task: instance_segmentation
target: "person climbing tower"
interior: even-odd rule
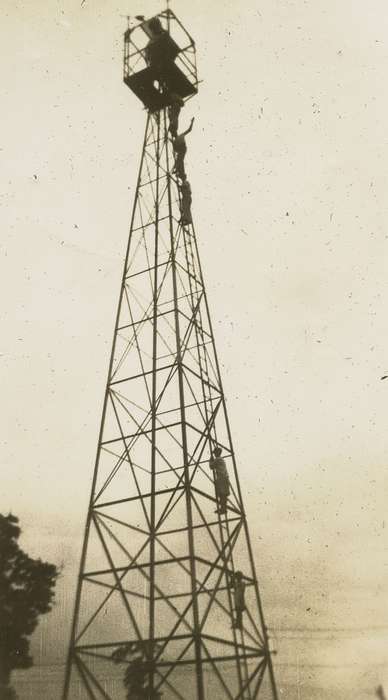
[[[181,204],[180,208],[181,212],[181,221],[182,225],[187,225],[192,223],[191,206],[192,200],[191,187],[189,182],[186,178],[180,185],[181,197]]]
[[[147,642],[134,642],[120,646],[111,653],[111,657],[115,664],[127,663],[123,681],[127,692],[126,698],[129,700],[161,700],[162,693],[156,690],[150,690],[148,683],[148,678],[151,666],[146,657],[147,651],[149,654],[149,648],[147,648]],[[153,648],[158,652],[158,645],[154,643]]]
[[[168,130],[173,138],[176,138],[178,130],[179,116],[181,109],[184,105],[184,100],[180,96],[175,93],[171,93],[171,103],[168,108],[168,112],[169,124]]]
[[[225,462],[221,455],[223,449],[219,446],[214,447],[214,457],[210,457],[209,464],[210,468],[213,470],[215,478],[215,486],[218,503],[218,508],[216,512],[220,514],[226,513],[227,507],[227,499],[230,491],[229,478]]]
[[[124,684],[127,689],[127,697],[129,698],[139,700],[146,697],[146,674],[147,668],[145,662],[139,657],[137,657],[128,664],[124,679]]]
[[[187,149],[185,138],[186,135],[191,132],[194,122],[194,118],[192,118],[189,128],[184,132],[176,136],[173,141],[173,147],[175,155],[175,162],[174,167],[172,172],[176,174],[182,181],[186,179],[186,175],[184,165],[184,161]]]
[[[243,579],[243,575],[241,571],[237,571],[234,575],[233,580],[232,587],[234,590],[234,598],[236,617],[233,627],[242,630],[242,617],[243,613],[246,608],[245,603],[245,591],[246,585]]]

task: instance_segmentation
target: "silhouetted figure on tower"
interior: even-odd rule
[[[179,52],[179,48],[171,38],[168,32],[163,27],[159,17],[152,17],[149,21],[144,23],[144,29],[150,38],[144,50],[144,55],[146,62],[151,70],[154,77],[158,82],[164,92],[174,67],[175,60]]]
[[[182,181],[186,179],[186,175],[184,165],[184,161],[187,149],[185,138],[186,135],[191,132],[194,122],[194,118],[192,118],[189,128],[184,132],[176,136],[173,141],[173,147],[175,155],[175,162],[174,167],[172,172],[176,174]]]
[[[152,17],[147,23],[148,34],[152,34],[145,48],[145,55],[146,61],[151,68],[158,69],[165,59],[163,48],[163,43],[164,37],[167,33],[163,28],[159,18],[157,17]]]
[[[237,571],[234,575],[233,580],[232,587],[234,590],[234,597],[236,617],[233,627],[242,630],[242,619],[243,613],[246,608],[245,603],[245,591],[246,585],[243,579],[243,575],[241,571]]]
[[[145,694],[146,690],[145,686],[146,678],[146,670],[144,661],[139,657],[132,660],[127,667],[124,679],[124,684],[127,690],[127,696],[128,700],[143,700],[146,696]]]
[[[155,690],[151,690],[148,684],[148,676],[150,669],[149,662],[143,660],[141,657],[137,657],[130,662],[126,670],[124,680],[124,684],[127,690],[127,700],[160,700],[162,694]]]
[[[215,484],[216,494],[219,506],[216,512],[220,514],[226,513],[227,507],[227,499],[230,492],[230,488],[229,479],[225,462],[221,456],[222,448],[218,446],[214,448],[214,456],[209,461],[209,466],[213,471],[215,479]]]
[[[111,658],[116,664],[127,663],[124,678],[124,685],[127,690],[127,700],[161,700],[162,693],[155,690],[151,691],[148,685],[148,678],[150,670],[150,663],[147,659],[146,654],[150,652],[146,642],[133,642],[122,646],[113,651]],[[159,645],[154,645],[156,651]],[[127,656],[132,657],[128,661]]]
[[[173,138],[176,138],[178,130],[179,116],[181,109],[184,105],[184,100],[180,96],[175,93],[171,93],[171,103],[168,108],[168,112],[169,124],[168,130]]]
[[[187,225],[192,223],[191,206],[192,200],[191,187],[189,182],[186,178],[180,185],[181,197],[181,207],[180,205],[181,213],[181,221],[182,225]]]

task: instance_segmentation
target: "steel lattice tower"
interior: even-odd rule
[[[147,107],[147,119],[116,321],[82,553],[63,698],[69,700],[88,698],[114,700],[129,698],[197,700],[214,699],[245,700],[277,698],[273,668],[235,460],[215,345],[193,224],[181,220],[182,190],[174,171],[174,155],[167,111],[174,93],[187,100],[198,91],[194,43],[170,9],[158,15],[163,31],[163,61],[153,63],[143,43],[153,39],[149,24],[143,21],[125,33],[124,80]],[[229,475],[230,491],[225,515],[218,512],[214,476],[208,461],[216,446],[221,446]],[[246,587],[242,629],[236,628],[235,571],[242,571]],[[143,678],[142,691],[128,681],[132,676]],[[185,121],[185,109],[179,117]]]

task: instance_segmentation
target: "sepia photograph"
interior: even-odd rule
[[[382,0],[194,0],[2,0],[0,11],[1,60],[0,201],[1,239],[1,381],[2,413],[0,513],[0,700],[386,700],[388,692],[388,549],[387,545],[388,265],[388,5]]]

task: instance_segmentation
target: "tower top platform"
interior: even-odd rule
[[[169,8],[159,14],[147,19],[138,17],[138,23],[133,26],[129,26],[124,35],[124,81],[150,112],[155,112],[172,104],[177,95],[185,101],[197,93],[198,84],[195,43],[183,25]]]

